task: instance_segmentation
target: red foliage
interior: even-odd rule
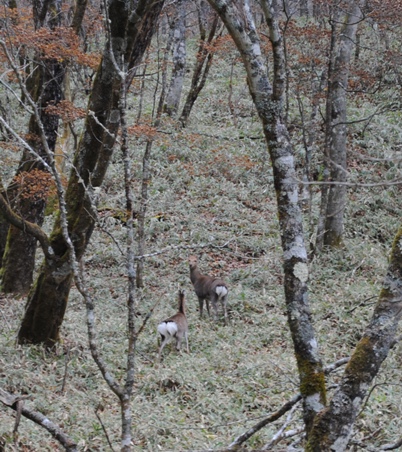
[[[19,188],[19,196],[24,199],[29,199],[32,201],[46,200],[52,187],[54,187],[52,177],[48,172],[37,169],[27,172],[22,172],[15,176],[14,181],[18,184]]]
[[[56,105],[48,105],[45,110],[47,114],[59,116],[64,122],[72,122],[78,119],[86,117],[86,110],[74,106],[71,102],[66,100],[62,100]]]

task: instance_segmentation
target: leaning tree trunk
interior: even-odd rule
[[[91,187],[100,187],[112,156],[114,142],[120,124],[119,105],[121,89],[121,80],[114,62],[126,61],[129,69],[137,66],[151,39],[163,4],[163,0],[146,1],[142,0],[138,2],[135,11],[130,11],[130,1],[110,0],[109,5],[109,16],[110,34],[94,82],[83,133],[75,156],[66,194],[69,233],[74,245],[77,259],[81,259],[94,228],[94,218],[91,214],[93,207],[89,193]],[[73,275],[67,249],[58,221],[51,234],[51,244],[57,256],[53,261],[46,259],[41,269],[39,276],[28,297],[26,310],[18,336],[19,343],[42,343],[49,347],[53,346],[59,339],[59,333],[67,303]]]
[[[332,73],[329,73],[328,78],[329,87],[328,92],[329,101],[327,105],[330,109],[327,133],[329,137],[329,154],[326,160],[329,167],[330,182],[334,183],[329,188],[325,217],[324,236],[324,246],[337,247],[342,245],[344,222],[344,213],[346,204],[347,156],[346,146],[347,142],[346,107],[349,67],[357,29],[360,19],[358,2],[351,2],[348,7],[348,13],[340,33],[338,46]]]
[[[220,17],[217,14],[213,19],[209,33],[207,38],[207,13],[205,10],[205,2],[201,0],[198,8],[200,35],[200,45],[196,56],[196,60],[190,89],[185,101],[179,120],[184,128],[188,121],[193,106],[197,99],[199,94],[204,87],[213,59],[213,53],[210,49],[215,36]]]
[[[273,12],[272,6],[264,1],[262,4],[270,32],[270,37],[274,54],[274,79],[272,87],[261,54],[260,43],[250,11],[246,6],[241,10],[237,9],[236,3],[228,0],[209,0],[210,4],[215,8],[231,35],[240,53],[246,70],[249,89],[261,121],[273,169],[283,252],[285,281],[284,285],[289,325],[293,341],[300,379],[300,388],[303,399],[304,417],[307,433],[311,429],[314,416],[326,405],[326,395],[324,374],[312,323],[308,301],[307,286],[308,274],[307,255],[304,239],[302,216],[298,203],[298,190],[293,153],[287,129],[283,119],[283,103],[285,79],[285,67],[281,36]]]
[[[398,324],[402,314],[402,225],[395,238],[392,248],[389,265],[373,316],[362,337],[358,343],[345,370],[343,377],[328,407],[318,414],[316,419],[306,447],[306,451],[332,451],[341,452],[347,450],[348,443],[352,433],[353,425],[369,389],[383,362],[386,358],[390,350],[396,343],[398,331]]]

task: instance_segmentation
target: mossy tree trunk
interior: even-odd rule
[[[371,320],[353,353],[340,382],[328,407],[317,416],[306,448],[307,451],[325,451],[333,450],[339,452],[346,451],[355,420],[369,389],[383,362],[396,342],[399,322],[402,315],[402,225],[393,241],[389,265],[378,300]]]
[[[8,189],[7,194],[16,213],[26,220],[30,222],[42,225],[44,217],[44,213],[50,180],[41,161],[35,159],[29,152],[25,151],[20,162],[14,181]],[[37,241],[34,237],[17,228],[10,226],[2,262],[1,277],[1,290],[6,293],[14,292],[21,293],[27,293],[32,283]],[[37,102],[41,120],[50,151],[54,151],[58,128],[58,116],[46,113],[45,108],[50,103],[58,104],[62,97],[62,82],[64,71],[62,65],[53,60],[41,60],[33,72],[35,79],[32,85],[34,91],[31,95],[34,101]],[[30,118],[29,131],[29,138],[28,143],[43,160],[48,161],[48,157],[44,151],[40,138],[40,133],[36,119],[34,115]]]
[[[292,146],[283,116],[285,81],[285,65],[282,40],[272,7],[268,2],[261,2],[263,8],[270,34],[274,57],[274,72],[272,85],[268,78],[262,55],[260,43],[250,11],[245,8],[241,9],[236,3],[224,0],[209,0],[210,4],[215,8],[231,35],[240,53],[246,70],[249,89],[258,113],[261,120],[273,170],[284,262],[284,285],[289,327],[291,332],[300,378],[300,386],[304,407],[304,418],[307,433],[311,430],[315,415],[326,405],[326,395],[324,374],[312,323],[308,300],[307,285],[308,275],[307,254],[304,239],[302,216],[298,203],[298,190]]]
[[[49,151],[54,153],[58,134],[59,117],[46,111],[47,106],[57,106],[63,95],[63,82],[65,74],[65,65],[54,59],[46,58],[46,55],[37,54],[33,63],[34,68],[26,81],[26,88],[32,100],[36,103],[39,119],[34,113],[30,117],[27,142],[40,158],[36,160],[30,151],[24,150],[14,181],[7,190],[7,197],[17,214],[28,221],[42,226],[50,181],[50,177],[41,160],[49,164],[49,158],[44,149],[41,134],[44,134]],[[14,292],[19,293],[27,293],[32,284],[37,241],[33,236],[13,226],[5,227],[5,220],[1,218],[0,237],[0,243],[6,244],[2,247],[1,290],[6,293]],[[43,6],[37,0],[33,1],[33,20],[37,29],[46,26],[53,30],[60,25],[60,4],[56,1],[46,2]],[[76,33],[80,30],[87,0],[81,0],[77,2],[73,21]],[[44,128],[42,133],[40,125]]]
[[[101,62],[97,71],[88,107],[88,114],[81,139],[75,155],[66,193],[66,201],[69,233],[74,245],[77,259],[81,259],[92,233],[94,226],[94,220],[91,214],[93,207],[89,193],[93,187],[101,186],[112,156],[115,139],[120,124],[119,105],[121,89],[121,78],[114,63],[125,60],[127,69],[133,69],[139,62],[151,39],[163,4],[162,0],[147,1],[143,0],[136,3],[135,11],[130,9],[131,1],[110,0],[108,12],[110,31]],[[59,333],[66,307],[72,279],[72,269],[69,261],[68,250],[63,238],[59,223],[55,224],[50,240],[57,257],[51,262],[47,259],[42,266],[40,274],[28,297],[26,312],[18,336],[19,343],[42,343],[49,347],[53,346],[59,339]],[[51,305],[51,316],[47,313]]]

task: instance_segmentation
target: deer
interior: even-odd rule
[[[168,344],[175,337],[177,351],[180,351],[182,339],[185,338],[186,342],[187,353],[189,353],[188,336],[188,324],[185,309],[185,292],[181,289],[179,292],[179,297],[178,312],[160,323],[157,328],[158,333],[161,335],[161,343],[158,354],[158,360],[161,360],[162,351],[166,344]]]
[[[228,319],[227,314],[226,301],[228,293],[228,288],[226,283],[221,278],[217,278],[202,274],[198,268],[198,262],[197,257],[192,255],[188,259],[190,270],[190,278],[199,301],[199,306],[200,318],[203,318],[203,305],[205,300],[209,317],[210,315],[209,301],[211,301],[214,310],[215,320],[218,318],[218,301],[220,301],[223,308],[225,324],[227,324]]]

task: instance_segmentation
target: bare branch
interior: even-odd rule
[[[55,424],[42,414],[24,407],[21,403],[25,397],[12,395],[0,388],[0,402],[6,406],[16,411],[19,409],[22,415],[44,428],[63,446],[66,451],[71,452],[78,452],[77,444],[61,430],[59,426]]]
[[[292,421],[293,419],[293,415],[297,408],[297,404],[295,404],[291,409],[288,414],[285,422],[279,430],[273,437],[270,442],[263,446],[262,450],[270,450],[283,439],[287,437],[285,431],[285,430]],[[304,431],[304,428],[299,428],[296,432],[300,433]],[[294,434],[298,434],[293,432],[292,432]]]
[[[246,432],[238,437],[228,446],[227,450],[236,450],[236,448],[247,440],[257,432],[270,423],[274,422],[282,416],[288,411],[292,409],[302,398],[301,394],[299,393],[290,400],[283,405],[279,410],[269,416],[258,423]]]
[[[165,247],[164,249],[150,253],[141,255],[139,256],[134,256],[134,260],[139,260],[155,256],[166,253],[172,250],[183,249],[191,249],[211,247],[218,249],[222,249],[226,247],[234,239],[230,239],[222,245],[215,245],[211,242],[205,244],[193,245],[178,245]]]
[[[51,246],[48,238],[44,231],[36,224],[25,220],[14,212],[11,208],[2,194],[0,192],[0,210],[8,222],[17,228],[30,234],[38,240],[47,259],[52,260],[56,258],[55,254]]]

